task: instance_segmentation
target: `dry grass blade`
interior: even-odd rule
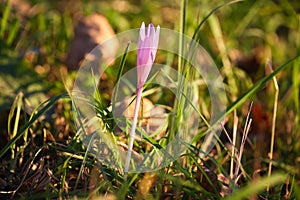
[[[22,105],[23,97],[24,96],[22,92],[20,92],[16,97],[11,108],[8,118],[8,132],[10,135],[10,137],[11,139],[15,137],[18,131],[18,130],[20,119]],[[12,160],[15,159],[15,144],[11,146],[11,156]],[[13,120],[14,115],[15,115],[14,124],[13,130],[12,131],[10,127]]]
[[[34,156],[27,169],[24,175],[24,176],[21,181],[19,185],[15,190],[9,191],[0,191],[0,194],[12,194],[12,198],[14,196],[16,192],[20,189],[24,182],[33,164],[35,159],[45,147],[43,147],[39,149]]]
[[[239,170],[241,167],[241,161],[244,149],[244,147],[249,131],[251,126],[252,120],[250,117],[251,110],[252,108],[252,104],[254,103],[251,103],[247,116],[243,133],[242,140],[240,145],[240,149],[237,156],[238,156],[237,161],[235,168],[234,178],[234,182],[236,185],[238,181],[240,176],[238,176]]]
[[[272,171],[272,166],[273,152],[274,148],[275,132],[276,119],[278,103],[279,89],[279,87],[275,75],[273,78],[274,87],[275,87],[274,103],[273,112],[272,123],[271,140],[269,156],[270,160],[268,171],[268,175],[270,178]],[[272,65],[271,61],[269,60],[267,63],[267,65],[269,68],[271,72],[273,72]],[[269,185],[267,188],[267,191],[269,191]]]
[[[234,117],[233,132],[232,147],[232,154],[230,166],[230,178],[233,179],[234,177],[233,171],[234,169],[234,162],[235,150],[236,140],[237,132],[238,122],[238,118],[236,110],[234,110]]]

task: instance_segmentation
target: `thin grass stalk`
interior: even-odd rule
[[[238,181],[241,176],[238,176],[239,169],[241,168],[242,174],[245,172],[242,168],[241,164],[242,158],[243,153],[246,140],[251,126],[252,121],[251,117],[250,120],[246,123],[245,128],[244,130],[242,139],[239,152],[238,159],[235,171],[235,172],[234,178],[235,177],[234,181],[236,185]]]
[[[86,151],[83,158],[79,172],[77,177],[76,180],[74,188],[74,191],[76,191],[79,181],[85,165],[86,163],[87,158],[89,151],[90,148],[93,142],[94,142],[95,135],[94,133],[90,140],[86,148]],[[71,158],[70,156],[68,159]]]
[[[233,179],[234,177],[234,172],[233,174],[234,168],[234,164],[235,150],[236,140],[237,132],[238,122],[238,118],[236,110],[234,110],[234,115],[233,134],[232,145],[232,149],[231,154],[232,154],[231,158],[230,171],[230,178]]]
[[[187,12],[186,8],[187,0],[182,0],[182,3],[180,9],[181,14],[180,17],[180,31],[181,35],[179,38],[179,55],[183,55],[185,52],[185,43],[184,39],[186,20],[186,12]],[[181,88],[185,85],[184,80],[184,76],[186,68],[184,68],[185,64],[185,62],[182,57],[183,56],[178,56],[178,74],[183,75],[179,77],[178,86],[179,89],[177,94],[181,97]],[[181,102],[183,101],[179,100],[179,104],[183,103]],[[176,103],[175,105],[177,105]]]
[[[234,183],[237,184],[238,180],[238,176],[239,170],[241,166],[241,161],[243,153],[245,143],[247,138],[248,132],[249,132],[252,121],[251,117],[250,119],[250,115],[252,108],[253,102],[252,102],[249,109],[246,119],[245,126],[243,131],[242,140],[240,146],[239,153],[237,159],[236,165],[235,168],[234,179]]]
[[[183,75],[178,77],[178,86],[177,95],[178,99],[175,99],[173,109],[174,107],[174,114],[175,115],[170,118],[169,126],[170,130],[168,136],[168,138],[166,142],[170,140],[175,134],[178,129],[178,128],[177,124],[180,122],[182,114],[181,106],[182,104],[181,91],[183,87],[184,83],[183,72],[184,71],[183,67],[185,62],[184,61],[182,57],[183,56],[178,56],[178,63],[177,70],[179,75]],[[187,13],[186,6],[187,2],[186,0],[182,0],[181,2],[180,11],[180,23],[179,21],[180,27],[180,34],[181,34],[179,38],[179,50],[178,54],[181,55],[185,54],[184,53],[184,36],[185,32],[186,16],[186,11]]]
[[[275,76],[273,77],[273,81],[275,89],[274,103],[273,110],[272,123],[271,138],[270,151],[269,156],[270,160],[268,170],[268,175],[270,178],[272,171],[272,165],[274,145],[275,135],[275,130],[276,122],[277,110],[278,104],[279,88],[278,83]],[[271,62],[269,60],[267,64],[271,71],[271,72],[273,71]],[[269,191],[269,184],[267,187],[267,191]]]
[[[300,69],[300,58],[298,58],[294,64],[292,75],[293,81],[293,93],[295,108],[296,112],[295,119],[294,133],[295,133],[297,137],[300,137],[300,124],[299,126],[300,118],[300,95],[299,97],[300,91],[300,83],[299,79]],[[297,43],[297,53],[300,54],[300,34],[299,34],[297,36],[296,45]],[[300,31],[300,15],[297,15],[298,22],[298,34]]]
[[[292,190],[290,192],[295,195],[292,196],[294,196],[296,200],[300,200],[300,188],[298,184],[297,183],[297,179],[296,181],[294,176],[293,178],[292,185]]]
[[[179,55],[183,55],[184,49],[184,36],[185,32],[186,18],[186,12],[187,12],[186,8],[187,0],[182,0],[181,6],[180,9],[181,14],[180,17],[180,29],[181,37],[179,37]],[[183,65],[183,60],[181,56],[178,56],[178,72],[181,73]]]
[[[178,131],[178,126],[182,120],[183,110],[182,111],[182,106],[185,102],[185,98],[183,98],[182,93],[185,89],[186,84],[183,82],[185,81],[184,72],[185,60],[181,57],[183,56],[178,56],[178,61],[177,70],[179,75],[178,78],[178,84],[176,93],[176,97],[178,97],[174,100],[173,111],[174,115],[173,115],[169,118],[168,127],[169,130],[167,136],[166,143],[171,140],[175,136],[177,131]],[[180,34],[179,39],[178,54],[180,55],[184,55],[185,51],[185,43],[184,39],[186,20],[187,4],[187,0],[183,0],[181,1],[180,10]]]
[[[63,199],[63,195],[65,190],[64,188],[65,188],[66,179],[67,175],[67,171],[69,160],[70,162],[71,157],[68,157],[64,162],[62,169],[62,171],[63,171],[60,179],[60,183],[59,194],[60,199]],[[81,175],[77,176],[80,177],[80,176]]]

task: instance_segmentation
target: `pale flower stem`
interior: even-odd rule
[[[125,162],[124,173],[124,179],[126,180],[127,178],[130,162],[132,152],[133,144],[135,136],[136,127],[137,123],[138,113],[140,105],[140,103],[142,95],[142,87],[141,87],[137,89],[136,100],[135,106],[134,113],[131,130],[130,133],[130,137],[129,141],[128,150]]]

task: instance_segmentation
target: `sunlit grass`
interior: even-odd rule
[[[151,1],[137,2],[133,0],[127,1],[113,1],[113,5],[122,4],[124,9],[111,6],[109,1],[94,2],[77,1],[80,5],[74,11],[62,8],[61,4],[31,1],[35,6],[32,16],[20,16],[8,0],[0,3],[1,26],[0,31],[0,80],[1,136],[3,140],[0,144],[0,199],[7,199],[11,197],[24,199],[53,198],[94,198],[111,194],[119,199],[131,198],[142,199],[220,199],[224,197],[231,199],[240,199],[255,196],[272,199],[299,199],[300,138],[299,75],[300,71],[299,6],[296,1],[178,1]],[[212,151],[199,158],[204,138],[211,128],[204,122],[199,124],[198,133],[191,144],[185,144],[187,149],[177,160],[157,171],[146,173],[130,173],[126,181],[122,171],[107,165],[96,158],[95,152],[89,151],[92,145],[84,146],[81,141],[74,120],[76,109],[69,88],[65,88],[66,82],[74,79],[74,72],[67,72],[62,76],[63,61],[73,35],[72,30],[78,13],[87,15],[97,11],[106,15],[117,32],[139,27],[141,22],[152,23],[178,31],[196,40],[208,51],[222,74],[228,102],[227,109],[219,116],[225,118],[224,129]],[[210,100],[208,91],[202,84],[201,74],[196,74],[182,58],[166,54],[158,58],[158,62],[166,63],[184,75],[184,79],[172,80],[178,85],[176,98],[158,98],[168,107],[166,130],[160,141],[147,135],[140,129],[137,134],[144,136],[144,140],[139,140],[134,143],[134,150],[152,153],[165,146],[176,136],[177,131],[186,126],[182,123],[195,111],[203,121],[209,121]],[[117,126],[112,120],[111,106],[108,100],[110,96],[99,89],[95,97],[95,109],[104,128],[122,148],[127,149],[128,133],[116,134]],[[135,56],[124,49],[124,56],[109,69],[106,75],[117,85],[123,73],[135,64]],[[154,85],[145,86],[146,97],[151,99],[156,91],[160,97],[166,95]],[[262,152],[256,153],[259,134],[265,134]],[[250,105],[260,103],[263,109],[256,114],[263,117],[258,120]],[[166,19],[163,7],[181,14]],[[269,58],[272,62],[273,72],[265,73],[266,68],[265,63]],[[189,106],[191,97],[198,97],[199,107]],[[186,47],[182,40],[178,49],[183,52]],[[255,169],[256,161],[261,166]],[[275,82],[279,88],[273,89]],[[82,128],[85,122],[80,122]],[[191,87],[188,82],[194,83]]]

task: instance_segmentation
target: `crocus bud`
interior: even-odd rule
[[[156,31],[154,25],[150,23],[146,29],[143,21],[140,31],[138,44],[137,63],[137,74],[138,80],[137,85],[138,89],[142,88],[145,83],[155,59],[156,54],[159,40],[160,28],[160,26],[157,26]]]

